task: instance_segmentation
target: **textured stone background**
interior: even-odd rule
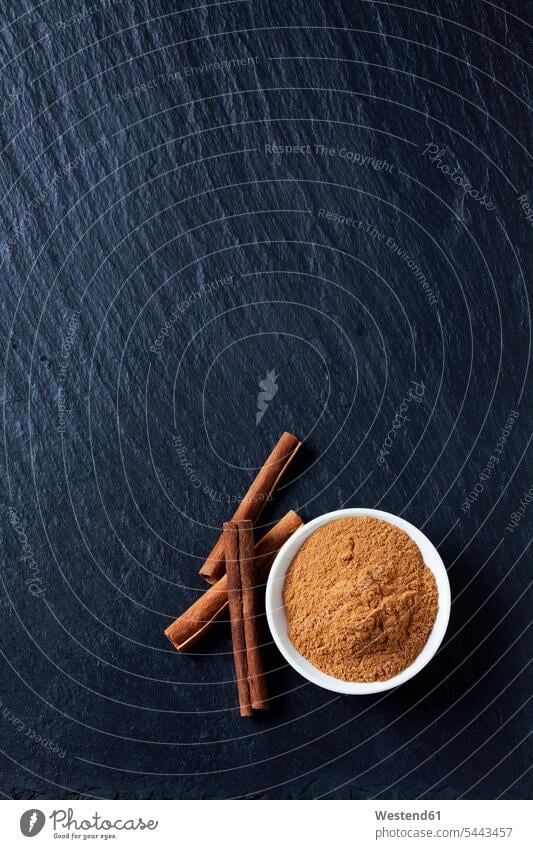
[[[166,2],[43,2],[32,11],[19,1],[5,5],[1,35],[1,233],[3,364],[3,515],[0,745],[3,794],[9,797],[353,797],[525,797],[531,794],[531,577],[528,448],[530,437],[530,315],[526,284],[530,227],[519,199],[532,188],[527,169],[528,25],[526,4],[414,0],[406,5],[360,0],[259,0],[196,5]],[[441,652],[416,680],[379,698],[341,698],[306,684],[271,649],[269,683],[274,696],[271,716],[247,722],[238,717],[227,624],[190,656],[177,655],[162,630],[204,588],[196,572],[235,502],[283,428],[304,436],[307,447],[287,486],[263,518],[266,525],[293,506],[309,517],[346,505],[379,507],[402,515],[425,530],[439,548],[448,568],[454,600],[449,632]],[[381,466],[376,459],[413,380],[423,387]],[[256,427],[258,383],[274,368],[279,389]],[[486,197],[485,205],[466,193],[443,164]],[[310,145],[300,152],[272,154],[265,145]],[[511,411],[517,411],[499,454],[494,453]],[[354,219],[354,225],[319,214],[321,209]],[[433,163],[424,151],[430,143],[443,152]]]

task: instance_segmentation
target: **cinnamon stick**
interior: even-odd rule
[[[231,629],[238,695],[241,716],[252,716],[252,709],[248,676],[248,663],[243,614],[243,601],[241,579],[240,550],[241,534],[237,525],[230,522],[224,524],[223,539],[225,551]],[[249,520],[249,534],[253,535],[252,524]]]
[[[179,652],[187,651],[195,642],[203,636],[228,608],[227,574],[207,590],[179,617],[165,630],[165,634]],[[289,537],[304,523],[302,519],[295,511],[291,510],[256,544],[253,561],[253,569],[256,580],[259,584],[265,581],[276,554]]]
[[[231,519],[233,523],[243,520],[251,520],[254,524],[266,502],[272,494],[296,453],[301,445],[301,440],[286,431],[281,437],[271,453],[261,468]],[[213,583],[222,577],[225,569],[223,536],[221,535],[199,572],[209,583]]]
[[[244,627],[244,639],[246,654],[248,683],[250,704],[253,710],[264,710],[268,708],[268,700],[265,675],[262,663],[261,650],[260,609],[257,577],[252,562],[254,557],[253,526],[251,520],[244,520],[237,523],[239,538],[239,557],[240,579],[242,599],[242,611]]]

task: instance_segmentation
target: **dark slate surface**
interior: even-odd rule
[[[530,313],[526,287],[530,227],[520,197],[533,202],[527,168],[528,29],[525,4],[412,0],[411,4],[262,0],[196,6],[166,2],[44,2],[33,10],[19,1],[5,5],[1,42],[1,221],[3,388],[2,706],[0,711],[2,790],[8,797],[290,797],[526,797],[532,790],[530,722],[531,572],[528,489]],[[454,600],[450,627],[443,650],[417,679],[380,698],[341,698],[306,684],[272,650],[269,659],[274,706],[271,716],[246,722],[238,717],[227,626],[185,658],[171,649],[162,630],[204,588],[196,572],[235,502],[283,428],[306,437],[306,452],[264,519],[266,525],[293,506],[309,517],[346,505],[374,506],[400,514],[423,528],[438,546],[449,570]],[[398,409],[415,383],[422,388],[391,444],[382,466],[377,461]],[[273,368],[279,389],[256,427],[259,383]],[[301,145],[299,152],[272,154],[267,145]],[[510,412],[518,413],[496,453]],[[432,162],[425,150],[430,143],[443,152]],[[479,193],[468,196],[459,177]]]

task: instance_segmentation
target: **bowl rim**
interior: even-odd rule
[[[444,564],[437,549],[420,529],[401,517],[391,513],[371,508],[355,507],[341,509],[322,514],[302,526],[286,541],[277,554],[270,571],[266,586],[265,603],[267,620],[274,642],[285,659],[297,672],[309,681],[327,690],[343,694],[360,695],[380,693],[394,688],[411,679],[427,665],[440,647],[448,626],[451,607],[451,596],[449,580]],[[439,608],[432,630],[421,652],[414,661],[397,675],[385,681],[367,682],[348,682],[322,672],[301,655],[289,639],[282,596],[286,572],[304,541],[317,529],[337,519],[358,516],[368,516],[385,520],[405,531],[420,548],[425,563],[435,577],[438,592]]]

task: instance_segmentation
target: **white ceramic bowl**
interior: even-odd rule
[[[449,620],[451,604],[450,588],[447,573],[438,551],[422,532],[404,519],[384,511],[362,508],[347,508],[324,514],[301,527],[281,548],[270,571],[266,589],[266,610],[268,623],[274,640],[281,653],[291,666],[305,678],[317,685],[338,693],[358,695],[379,693],[394,688],[412,678],[431,660],[442,642]],[[387,521],[405,531],[419,547],[426,565],[432,572],[436,581],[439,599],[439,609],[433,628],[423,649],[414,662],[397,675],[388,680],[368,683],[342,681],[319,670],[300,654],[288,638],[287,624],[283,600],[283,589],[287,570],[304,541],[318,528],[336,519],[357,516],[368,516]]]

